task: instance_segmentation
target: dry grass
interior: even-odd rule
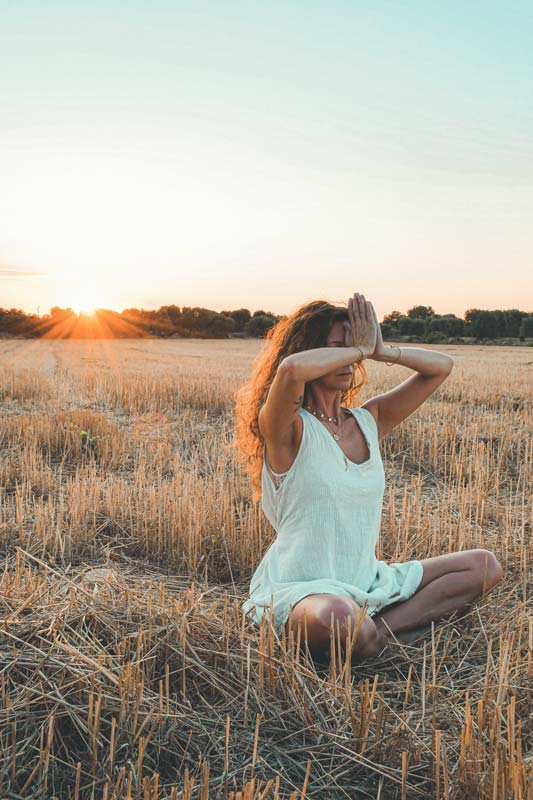
[[[144,341],[56,342],[0,342],[0,617],[0,797],[5,798],[149,799],[404,798],[533,799],[533,606],[532,602],[533,442],[532,351],[526,348],[444,346],[457,362],[451,376],[426,404],[387,437],[382,446],[387,481],[378,557],[398,561],[480,546],[495,550],[506,572],[506,580],[462,618],[435,623],[431,634],[411,644],[392,643],[382,657],[351,666],[335,645],[329,665],[318,665],[265,625],[259,632],[240,610],[252,572],[274,535],[259,506],[251,502],[249,482],[231,449],[234,390],[247,376],[259,342]],[[402,381],[411,371],[371,362],[362,401]]]

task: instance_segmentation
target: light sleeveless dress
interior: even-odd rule
[[[290,470],[277,474],[262,460],[262,509],[276,532],[276,537],[258,565],[251,579],[249,596],[241,607],[258,626],[264,614],[269,618],[272,601],[274,627],[280,635],[293,604],[309,594],[330,593],[353,599],[361,606],[368,600],[367,614],[372,615],[390,604],[407,599],[414,594],[423,577],[423,566],[419,560],[389,564],[376,558],[375,549],[380,529],[385,478],[375,419],[368,409],[357,407],[349,409],[354,416],[368,445],[370,457],[359,465],[347,458],[331,434],[315,416],[302,407],[298,411],[302,419],[303,429],[300,446]]]

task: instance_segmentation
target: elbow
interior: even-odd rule
[[[278,371],[284,371],[293,374],[295,365],[293,360],[292,360],[290,355],[283,358],[280,362],[278,366]]]
[[[454,366],[455,362],[453,358],[449,354],[445,354],[446,356],[446,362],[447,362],[444,366],[444,371],[448,374],[451,372]]]

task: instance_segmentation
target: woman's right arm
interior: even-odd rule
[[[304,382],[296,376],[285,358],[280,363],[268,392],[266,400],[259,412],[258,423],[261,435],[267,444],[272,443],[279,446],[285,444],[290,445],[293,436],[299,409],[302,405],[304,393]]]

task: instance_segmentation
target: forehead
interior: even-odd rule
[[[327,342],[331,342],[338,341],[344,342],[344,320],[338,320],[333,324],[328,336]]]

